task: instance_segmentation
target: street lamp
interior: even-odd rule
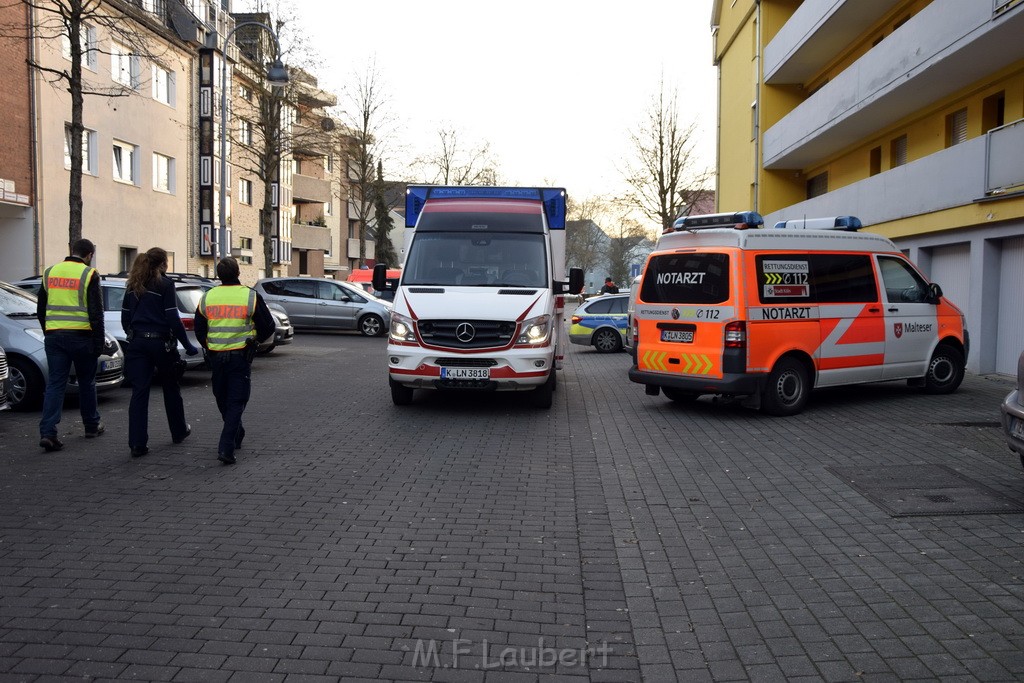
[[[226,35],[222,44],[220,77],[221,97],[220,184],[219,211],[219,228],[217,242],[218,259],[230,255],[230,245],[228,244],[226,215],[227,211],[227,139],[229,127],[227,117],[227,52],[230,39],[238,29],[248,26],[256,26],[265,29],[271,37],[275,46],[275,59],[268,67],[266,75],[267,84],[272,87],[285,86],[289,81],[289,75],[279,56],[281,51],[277,36],[272,28],[260,22],[248,21],[236,25]]]

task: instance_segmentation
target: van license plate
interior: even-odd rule
[[[1014,437],[1019,439],[1024,440],[1024,420],[1019,419],[1015,418],[1011,418],[1012,422],[1011,427],[1011,433]]]
[[[489,368],[474,368],[452,367],[441,367],[440,379],[464,380],[489,380]]]
[[[687,330],[661,330],[661,341],[666,342],[673,342],[692,343],[694,338],[694,332]]]

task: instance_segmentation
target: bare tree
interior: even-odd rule
[[[609,276],[621,286],[626,286],[630,278],[630,268],[633,262],[637,260],[639,247],[649,238],[648,231],[635,219],[624,213],[615,220],[608,229],[609,240],[607,253],[609,265]]]
[[[430,183],[445,185],[498,185],[497,164],[492,154],[489,142],[467,143],[462,140],[458,131],[450,125],[444,125],[438,131],[439,146],[418,161],[415,165],[422,168],[422,176],[429,179]]]
[[[377,172],[377,182],[374,189],[375,195],[374,199],[375,215],[374,227],[375,231],[375,262],[384,264],[388,267],[397,267],[400,260],[390,237],[390,233],[393,227],[393,221],[390,216],[390,210],[383,195],[385,186],[383,176],[382,163],[378,161]]]
[[[392,121],[388,113],[389,98],[386,94],[382,76],[376,66],[375,60],[371,60],[361,74],[356,74],[354,83],[345,90],[344,115],[348,123],[349,143],[346,147],[348,176],[351,186],[351,202],[358,225],[359,254],[357,268],[366,265],[366,230],[374,210],[376,171],[377,162],[384,160],[387,138]]]
[[[663,81],[658,93],[653,97],[645,119],[636,130],[629,133],[634,154],[623,174],[630,189],[624,200],[665,229],[671,226],[676,218],[687,213],[700,196],[707,191],[705,187],[712,176],[711,169],[699,167],[695,152],[696,123],[682,127],[679,122],[677,95],[675,91],[666,94]]]
[[[605,261],[609,238],[600,227],[600,222],[606,220],[609,214],[609,206],[606,201],[598,198],[586,198],[582,200],[574,200],[571,196],[568,200],[566,230],[566,257],[569,265],[580,268],[586,273],[592,272]]]
[[[90,29],[106,33],[117,43],[130,50],[132,56],[159,59],[167,50],[166,45],[155,38],[158,32],[164,30],[163,17],[152,16],[134,4],[120,0],[13,0],[5,5],[20,4],[31,9],[32,25],[0,25],[0,37],[27,40],[34,37],[44,41],[60,41],[70,61],[69,69],[48,68],[37,60],[28,62],[53,87],[66,89],[72,99],[67,141],[71,161],[69,195],[69,244],[82,237],[83,198],[82,191],[83,139],[84,133],[83,116],[85,96],[122,97],[135,94],[139,73],[127,73],[128,83],[102,87],[83,79],[83,60],[93,60],[97,54],[111,54],[111,50],[99,47],[110,43],[90,38]]]

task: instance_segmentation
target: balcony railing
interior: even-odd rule
[[[297,173],[292,175],[292,194],[294,202],[316,202],[325,203],[331,200],[331,187],[329,181]]]

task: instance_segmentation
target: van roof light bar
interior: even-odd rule
[[[757,228],[763,225],[763,219],[759,213],[752,211],[684,216],[677,219],[671,228],[664,231],[665,233],[685,231],[693,231],[716,228],[724,228],[747,229]]]
[[[775,229],[804,229],[835,230],[856,231],[863,227],[862,222],[855,216],[838,216],[832,217],[793,219],[785,221],[779,221],[774,226]]]
[[[564,229],[566,218],[566,189],[559,188],[512,187],[409,185],[406,191],[406,227],[414,227],[426,201],[430,199],[514,199],[542,201],[549,229]]]

